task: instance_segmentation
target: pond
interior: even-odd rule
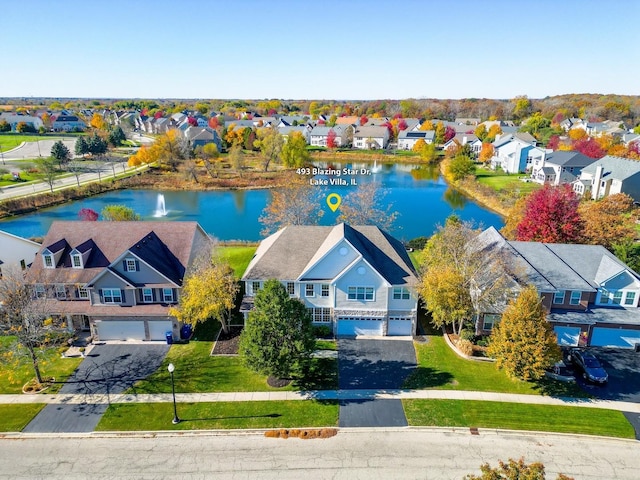
[[[80,208],[90,208],[99,212],[105,206],[111,204],[124,204],[140,214],[144,220],[183,220],[198,221],[209,234],[221,240],[239,240],[256,241],[261,239],[262,226],[258,219],[270,198],[270,190],[183,191],[123,190],[103,194],[14,218],[0,221],[0,229],[24,237],[36,237],[45,235],[53,220],[76,220]],[[491,226],[500,228],[504,225],[500,216],[468,199],[456,191],[449,188],[436,169],[404,164],[384,164],[379,166],[368,164],[332,164],[331,168],[352,168],[360,172],[362,168],[374,171],[369,175],[342,176],[349,184],[352,177],[357,183],[376,182],[387,192],[384,198],[385,204],[390,204],[399,214],[391,233],[400,239],[407,240],[421,236],[429,236],[452,212],[464,220],[471,220],[486,227]],[[343,197],[357,187],[349,186],[315,187],[322,190],[322,194],[337,193]],[[340,211],[332,212],[323,200],[324,215],[320,224],[327,225],[335,224]],[[167,214],[163,217],[155,217],[159,194],[163,195]],[[328,165],[318,165],[322,168]]]

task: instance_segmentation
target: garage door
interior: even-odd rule
[[[172,331],[172,321],[148,321],[149,328],[150,340],[166,340],[166,335],[165,337],[167,331]]]
[[[96,322],[99,340],[130,340],[128,339],[143,340],[146,338],[144,325],[144,321],[102,321],[100,322]]]
[[[412,329],[412,323],[410,317],[390,317],[388,323],[388,328],[387,335],[392,336],[410,336],[413,334]]]
[[[555,326],[554,331],[557,337],[557,341],[558,345],[567,346],[577,346],[581,330],[579,327],[567,327]]]
[[[612,328],[594,327],[591,340],[591,346],[615,347],[626,348],[633,348],[636,343],[640,343],[640,330],[620,329]]]
[[[337,325],[337,334],[340,336],[356,336],[360,335],[377,336],[382,336],[383,332],[384,320],[375,318],[363,318],[339,317]]]

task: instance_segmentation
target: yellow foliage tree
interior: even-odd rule
[[[532,286],[527,286],[521,291],[516,300],[510,302],[505,309],[500,321],[492,332],[491,341],[487,351],[488,355],[495,358],[497,367],[504,370],[509,377],[528,381],[537,380],[543,377],[546,369],[562,358],[561,352],[552,326],[546,319],[546,315],[536,288]]]
[[[97,113],[94,113],[91,119],[90,124],[94,129],[101,130],[105,130],[106,128],[106,123],[101,115]]]
[[[494,154],[494,147],[492,143],[487,142],[483,142],[481,150],[479,156],[479,161],[484,162],[482,163],[487,163],[490,161]]]
[[[580,128],[573,128],[568,131],[568,135],[570,139],[574,141],[579,140],[587,136],[586,131]]]
[[[423,131],[428,131],[435,130],[434,126],[432,122],[432,121],[427,120],[421,125],[420,130]]]

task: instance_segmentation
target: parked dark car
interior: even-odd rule
[[[574,366],[581,371],[584,379],[591,382],[599,384],[605,384],[608,380],[608,374],[601,365],[598,359],[590,352],[578,349],[571,349],[569,353],[569,357]]]

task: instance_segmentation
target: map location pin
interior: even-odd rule
[[[341,203],[341,196],[335,193],[332,193],[327,196],[326,201],[330,209],[334,212],[338,209]]]

